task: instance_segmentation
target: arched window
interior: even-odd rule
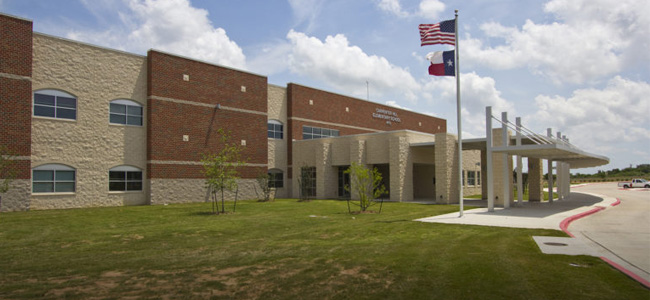
[[[42,90],[34,91],[33,104],[33,115],[36,116],[48,117],[62,119],[67,119],[76,120],[77,114],[77,98],[74,96],[62,91],[49,89]]]
[[[276,188],[282,188],[283,186],[283,174],[282,170],[276,169],[272,169],[268,171],[269,179],[269,187]]]
[[[124,165],[125,166],[119,166],[109,169],[109,191],[142,191],[142,170],[138,168]]]
[[[76,188],[76,170],[73,168],[65,165],[57,164],[47,164],[36,167],[32,169],[32,181],[33,179],[32,190],[33,193],[56,193],[75,192]]]
[[[118,100],[114,100],[110,102],[110,111],[109,122],[112,124],[119,124],[139,126],[143,126],[143,110],[142,105],[134,101],[128,100],[120,99]]]
[[[268,134],[268,138],[279,139],[283,139],[283,125],[280,121],[276,120],[268,120],[267,126],[268,130],[267,129]]]

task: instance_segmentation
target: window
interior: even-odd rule
[[[269,120],[267,126],[268,138],[279,139],[283,139],[283,125],[280,121],[274,120]]]
[[[467,185],[472,186],[476,186],[476,171],[469,171],[467,172],[468,180]]]
[[[348,166],[339,166],[338,169],[338,196],[341,198],[345,199],[349,199],[350,197],[350,191],[345,189],[345,187],[350,185],[350,174],[345,174],[345,171],[350,167]]]
[[[301,167],[301,174],[299,180],[301,197],[316,197],[316,167]]]
[[[38,116],[55,118],[76,120],[77,105],[77,101],[76,97],[64,92],[56,90],[41,90],[34,92],[33,116]]]
[[[139,126],[143,126],[143,109],[141,105],[136,102],[129,100],[113,100],[110,104],[110,113],[109,120],[111,124],[119,124]]]
[[[109,170],[109,191],[142,191],[142,171],[137,168],[129,166],[119,166],[113,168]]]
[[[303,139],[305,140],[322,138],[333,137],[338,137],[339,135],[339,130],[330,129],[314,127],[307,126],[303,126]]]
[[[283,173],[281,170],[275,169],[271,169],[268,173],[269,177],[269,181],[268,183],[269,187],[274,188],[283,188]]]
[[[481,185],[481,171],[476,171],[476,185],[479,186]]]
[[[463,170],[461,176],[462,174],[461,178],[461,182],[463,187],[466,186],[465,175],[465,170]]]
[[[32,169],[32,176],[33,180],[32,189],[32,193],[56,193],[75,192],[76,173],[75,169],[64,165],[56,164],[46,164]]]

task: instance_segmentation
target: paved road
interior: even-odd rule
[[[616,183],[603,183],[601,184],[590,184],[585,186],[572,188],[572,192],[596,194],[620,199],[621,203],[615,207],[611,207],[597,213],[577,220],[570,224],[568,230],[578,238],[591,242],[593,246],[600,248],[602,255],[623,266],[646,280],[650,282],[650,189],[631,189],[627,190],[619,189]]]

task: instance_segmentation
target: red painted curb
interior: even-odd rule
[[[568,227],[570,223],[576,220],[581,218],[595,213],[605,209],[606,208],[599,206],[593,209],[567,218],[563,220],[560,224],[560,228],[568,235],[573,238],[575,237],[572,233],[568,231]],[[614,262],[606,258],[601,256],[600,258],[607,263],[616,269],[645,286],[645,287],[650,289],[650,282],[641,277],[633,272]],[[616,206],[621,203],[620,199],[616,198],[617,201],[611,204],[611,206]]]
[[[593,214],[597,212],[606,209],[603,207],[597,207],[593,209],[573,216],[568,217],[561,222],[560,225],[561,230],[563,231],[571,237],[575,237],[573,234],[568,231],[568,227],[570,223],[576,220],[589,215]]]
[[[599,257],[603,260],[626,275],[637,281],[643,285],[647,288],[650,288],[650,282],[623,267],[616,263],[610,260],[605,257]]]

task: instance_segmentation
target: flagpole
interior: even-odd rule
[[[459,53],[458,30],[458,10],[455,10],[455,70],[457,89],[457,117],[458,139],[458,167],[459,197],[460,211],[459,218],[463,216],[463,180],[462,151],[462,135],[461,116],[460,83],[459,60]]]

